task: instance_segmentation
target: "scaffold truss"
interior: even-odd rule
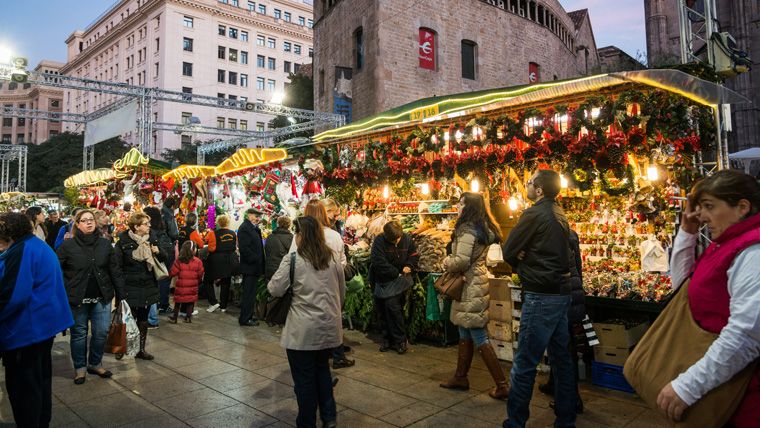
[[[4,193],[12,191],[26,192],[26,187],[27,156],[28,150],[27,146],[21,145],[0,144],[0,192]],[[18,161],[18,174],[15,186],[12,185],[10,175],[10,168],[13,161]]]

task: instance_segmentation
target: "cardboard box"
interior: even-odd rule
[[[519,319],[521,316],[521,310],[519,309],[513,309],[511,314],[513,319]]]
[[[519,333],[520,327],[520,321],[515,319],[513,319],[512,322],[512,331],[515,336]]]
[[[645,322],[629,328],[622,324],[602,323],[594,323],[593,326],[599,340],[601,346],[619,348],[630,348],[636,344],[641,338],[649,327],[649,323]]]
[[[522,298],[522,289],[518,287],[512,287],[511,289],[510,287],[511,300],[514,302],[520,302],[522,301],[521,296]]]
[[[487,325],[487,330],[489,339],[493,339],[501,341],[511,341],[512,337],[512,333],[509,322],[496,321],[492,320]]]
[[[510,301],[497,301],[491,300],[489,304],[489,319],[493,321],[511,322],[512,305]]]
[[[512,285],[512,282],[510,278],[489,278],[489,291],[490,299],[496,301],[511,301],[510,285]]]
[[[496,354],[498,359],[504,361],[513,361],[514,352],[513,350],[512,343],[508,341],[494,340],[489,340]]]
[[[598,362],[619,366],[624,366],[625,363],[630,354],[629,348],[619,348],[598,345],[593,347],[594,349],[594,359]]]

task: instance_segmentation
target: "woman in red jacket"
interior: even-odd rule
[[[174,311],[173,315],[169,316],[169,321],[176,324],[178,316],[181,309],[186,315],[185,322],[190,323],[193,311],[194,305],[198,298],[198,289],[204,275],[203,263],[199,258],[195,256],[197,248],[196,243],[191,240],[185,242],[182,246],[179,253],[179,257],[174,263],[170,272],[170,277],[177,277],[174,295]]]

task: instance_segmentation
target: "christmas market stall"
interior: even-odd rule
[[[719,104],[744,102],[742,97],[717,85],[678,70],[648,70],[610,74],[424,99],[315,136],[311,147],[302,149],[301,158],[321,161],[324,193],[346,208],[345,237],[355,264],[367,264],[370,241],[391,218],[399,220],[406,231],[412,233],[422,256],[420,277],[407,302],[409,337],[444,337],[446,332],[439,320],[446,317],[446,303],[433,295],[432,280],[440,273],[456,215],[455,204],[463,191],[483,192],[506,235],[527,203],[524,183],[536,168],[550,168],[562,173],[563,189],[560,199],[572,228],[579,234],[584,265],[583,279],[590,307],[598,307],[597,317],[626,317],[632,312],[657,312],[670,290],[668,252],[677,226],[679,205],[690,185],[699,176],[702,156],[717,152],[718,162],[724,162],[725,152],[715,130],[715,112]],[[489,333],[509,344],[519,323],[519,279],[508,276],[509,268],[495,262],[490,316],[498,326],[489,325]],[[364,289],[347,299],[346,312],[360,328],[368,328],[373,317],[371,291],[367,282]],[[512,350],[504,346],[504,357]]]

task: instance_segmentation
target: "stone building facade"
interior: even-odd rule
[[[600,62],[600,72],[605,73],[610,73],[622,71],[642,70],[646,68],[646,66],[620,49],[614,46],[606,46],[598,49],[598,53]]]
[[[349,114],[354,121],[421,98],[568,78],[592,73],[598,69],[598,56],[588,13],[582,13],[574,21],[556,0],[423,0],[412,2],[401,0],[316,0],[314,7],[315,56],[314,61],[315,95],[315,110]]]
[[[47,86],[40,86],[29,83],[0,82],[0,106],[54,112],[62,112],[63,90]],[[0,110],[0,135],[2,144],[39,144],[51,137],[61,132],[62,125],[61,121],[47,120],[38,120],[27,118],[3,116]],[[38,72],[53,74],[58,74],[63,64],[48,60],[42,60],[34,70]]]
[[[680,33],[677,0],[644,0],[645,7],[648,61],[651,66],[680,63]],[[732,105],[732,130],[729,134],[729,151],[733,152],[760,145],[760,67],[756,66],[748,72],[726,80],[725,85],[751,100],[753,104]],[[717,15],[720,31],[729,33],[735,38],[738,49],[747,52],[756,64],[760,57],[760,3],[756,0],[717,0]]]
[[[68,48],[68,61],[61,71],[67,75],[230,99],[269,102],[277,92],[283,92],[290,73],[297,73],[302,64],[311,63],[312,51],[312,0],[121,0],[103,13],[85,30],[72,33],[66,41]],[[174,124],[187,123],[196,116],[204,126],[256,130],[265,130],[273,116],[233,110],[170,102],[157,102],[152,107],[153,121]],[[117,96],[66,89],[64,104],[65,111],[75,113],[91,113],[117,100]],[[167,149],[175,149],[195,138],[205,140],[220,137],[211,135],[178,135],[172,132],[154,132],[149,153],[157,158]],[[81,125],[67,124],[68,130],[81,132]],[[137,136],[133,133],[124,137],[132,143]]]

